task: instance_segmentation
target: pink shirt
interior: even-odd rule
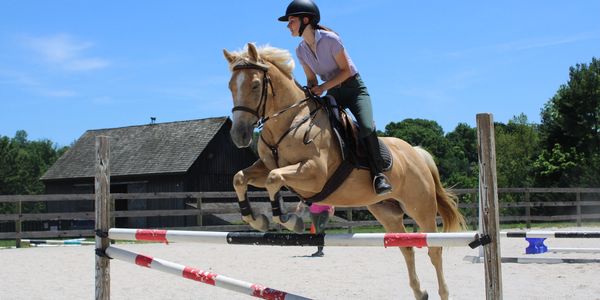
[[[310,205],[309,210],[311,213],[318,214],[324,212],[328,212],[332,210],[333,208],[332,206],[326,205],[322,205],[314,203]]]

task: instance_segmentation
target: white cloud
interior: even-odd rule
[[[55,98],[65,98],[77,96],[77,92],[67,89],[62,89],[50,88],[46,87],[46,85],[27,73],[22,72],[18,72],[6,70],[0,70],[0,85],[13,85],[21,87],[22,89],[30,91],[34,93],[48,97]]]
[[[600,38],[596,35],[584,34],[580,34],[578,35],[562,37],[538,38],[533,38],[515,41],[510,42],[493,46],[498,51],[519,51],[539,48],[543,48],[556,46],[560,45],[576,43],[582,41],[592,40]]]
[[[103,105],[108,105],[116,103],[114,99],[112,97],[106,96],[102,96],[94,98],[93,97],[92,101],[94,104]]]
[[[453,58],[462,58],[471,56],[475,54],[486,53],[502,53],[524,51],[534,49],[540,49],[588,41],[600,39],[600,35],[587,33],[578,34],[569,36],[553,37],[534,37],[501,43],[492,45],[488,45],[446,53],[445,56]]]
[[[77,92],[70,90],[53,90],[43,89],[39,91],[42,95],[49,97],[58,98],[68,98],[77,96]]]
[[[77,40],[66,34],[58,34],[54,35],[41,37],[25,37],[25,45],[42,57],[42,59],[51,64],[70,71],[87,71],[105,68],[111,63],[108,60],[100,58],[87,56],[85,52],[95,45],[90,42]]]

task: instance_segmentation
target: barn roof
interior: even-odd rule
[[[115,128],[91,130],[86,131],[68,151],[57,160],[41,178],[43,180],[49,180],[73,178],[93,178],[95,174],[95,137],[101,135],[110,136],[110,176],[117,176],[185,173],[193,164],[216,134],[228,122],[232,122],[226,117],[204,119]]]

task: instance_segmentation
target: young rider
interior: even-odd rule
[[[392,188],[383,172],[384,162],[381,156],[373,118],[372,106],[369,93],[356,68],[337,33],[319,24],[320,18],[320,13],[316,4],[310,0],[294,0],[288,5],[285,15],[279,18],[279,21],[288,22],[287,26],[294,37],[301,37],[302,39],[296,50],[296,54],[303,68],[307,78],[307,85],[315,95],[321,96],[326,90],[328,95],[332,95],[340,106],[347,108],[352,112],[360,127],[359,136],[366,145],[373,182],[374,191],[380,195],[391,192]],[[319,86],[316,74],[323,80]]]

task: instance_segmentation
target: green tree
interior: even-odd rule
[[[446,135],[449,145],[449,149],[446,156],[442,160],[448,171],[448,178],[444,181],[450,186],[454,186],[458,188],[476,188],[478,185],[478,167],[477,144],[477,134],[476,129],[471,127],[465,123],[459,123],[454,130]]]
[[[590,65],[580,64],[570,68],[568,82],[560,87],[556,94],[545,105],[542,111],[542,121],[540,127],[541,142],[545,150],[538,158],[535,168],[539,171],[538,184],[545,186],[593,186],[600,183],[600,121],[600,61],[593,57]]]
[[[415,146],[420,146],[428,150],[434,157],[438,158],[444,155],[447,149],[447,142],[444,136],[443,128],[435,121],[420,119],[406,119],[398,123],[392,122],[387,125],[383,134],[386,136],[391,136],[400,138]]]
[[[499,124],[495,125],[496,141],[496,151],[498,182],[498,186],[503,187],[531,187],[533,184],[533,162],[540,153],[539,135],[538,126],[534,124],[529,123],[526,115],[522,114],[516,116],[505,125]]]
[[[21,130],[16,133],[14,138],[10,139],[4,136],[0,137],[0,194],[40,194],[44,192],[44,187],[42,183],[39,179],[46,171],[67,149],[67,147],[57,148],[50,140],[28,141],[26,132]]]

